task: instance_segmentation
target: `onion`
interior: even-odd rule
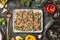
[[[58,19],[59,19],[60,15],[60,12],[56,12],[53,17],[53,18]]]

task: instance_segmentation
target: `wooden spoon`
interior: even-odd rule
[[[9,21],[11,17],[12,16],[10,12],[9,11],[6,15],[7,21],[7,31],[6,29],[7,33],[7,40],[9,39],[8,36],[8,31]]]

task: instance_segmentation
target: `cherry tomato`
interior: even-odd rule
[[[55,4],[50,3],[50,5],[49,3],[46,7],[46,11],[50,14],[54,14],[54,13],[56,10],[57,9]]]

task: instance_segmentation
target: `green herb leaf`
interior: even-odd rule
[[[1,18],[1,21],[5,20],[3,19],[5,18]]]
[[[1,19],[0,17],[0,24],[2,20]]]
[[[6,25],[5,24],[5,21],[2,21],[2,26]]]

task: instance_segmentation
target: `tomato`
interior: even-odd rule
[[[50,5],[49,3],[46,7],[46,12],[48,12],[50,14],[54,14],[54,12],[55,12],[57,8],[55,4],[50,3]]]

